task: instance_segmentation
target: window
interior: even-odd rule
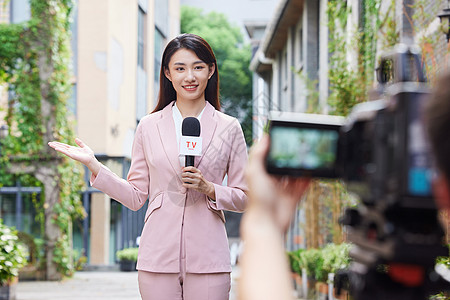
[[[154,64],[154,81],[155,99],[157,99],[157,96],[159,92],[159,78],[160,70],[162,62],[161,60],[162,58],[162,54],[165,43],[165,38],[163,34],[159,29],[158,27],[155,28],[154,59],[155,63]]]
[[[138,25],[137,48],[137,79],[136,86],[137,84],[136,105],[136,117],[137,123],[144,116],[148,113],[147,108],[147,84],[146,61],[146,56],[147,48],[146,50],[147,41],[146,36],[147,16],[145,8],[139,4],[138,7]]]
[[[298,75],[296,74],[297,70],[295,70],[296,65],[295,62],[295,54],[296,39],[295,28],[292,28],[290,33],[291,37],[290,58],[290,77],[289,98],[289,104],[289,108],[292,112],[293,111],[295,107],[295,88],[296,90],[295,80]]]
[[[10,5],[10,22],[13,23],[18,23],[30,20],[31,16],[31,9],[30,4],[28,0],[11,0]]]
[[[139,6],[138,11],[138,47],[137,60],[138,66],[140,66],[144,71],[145,69],[145,50],[146,42],[145,44],[146,29],[145,31],[146,25],[146,14],[144,10]]]
[[[301,28],[298,33],[299,42],[298,44],[299,46],[298,51],[299,49],[298,56],[298,63],[299,61],[298,69],[299,71],[304,68],[303,67],[304,54],[303,49],[303,28]]]
[[[155,24],[160,32],[164,35],[168,35],[169,27],[169,1],[167,0],[155,0],[154,4],[155,16]]]

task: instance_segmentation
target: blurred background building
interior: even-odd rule
[[[342,93],[337,101],[343,101],[355,96],[356,90],[362,87],[367,93],[357,101],[368,101],[371,89],[376,85],[375,70],[366,63],[368,58],[376,60],[393,45],[399,43],[414,45],[422,49],[423,57],[423,66],[431,83],[439,72],[448,68],[448,42],[444,34],[449,31],[447,20],[438,17],[442,10],[449,7],[449,2],[445,0],[430,1],[412,0],[379,0],[375,1],[357,0],[338,1],[330,0],[279,0],[272,16],[258,45],[256,45],[250,68],[254,72],[253,87],[253,138],[257,139],[262,136],[270,111],[291,112],[339,113],[334,110],[329,100],[342,88],[346,94]],[[332,241],[333,233],[328,222],[337,219],[326,206],[320,207],[319,197],[316,198],[304,201],[305,205],[314,205],[316,210],[308,216],[320,216],[311,221],[305,215],[305,209],[298,210],[287,239],[288,250],[310,247],[318,247]],[[338,70],[336,65],[332,66],[332,57],[336,53],[345,62],[343,70]],[[333,81],[330,75],[331,68],[341,73],[340,82]],[[331,10],[340,10],[340,18],[328,19]],[[335,27],[341,21],[342,28],[330,35],[330,27]],[[312,238],[319,240],[312,243],[305,230],[313,230]],[[346,48],[334,49],[332,43],[340,42]],[[366,34],[373,34],[371,38],[364,40]],[[360,86],[354,82],[360,78]],[[368,72],[363,79],[362,72]]]

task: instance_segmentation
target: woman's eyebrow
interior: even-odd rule
[[[181,62],[174,62],[174,65],[184,65],[182,66],[186,65],[185,63]],[[191,64],[196,64],[205,63],[204,61],[200,60],[198,61],[196,61]]]

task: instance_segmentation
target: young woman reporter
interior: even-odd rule
[[[163,54],[160,75],[160,89],[158,102],[154,111],[141,120],[136,130],[132,153],[132,161],[127,180],[119,178],[96,159],[92,150],[80,140],[76,139],[77,147],[56,142],[48,143],[54,149],[86,165],[92,172],[91,181],[92,185],[133,210],[138,210],[149,200],[140,242],[137,266],[140,292],[143,299],[225,300],[229,298],[231,265],[223,210],[241,212],[245,209],[247,201],[244,168],[247,162],[247,151],[242,130],[237,120],[220,112],[219,91],[219,79],[217,65],[212,49],[204,39],[192,34],[183,34],[169,42]],[[202,156],[196,156],[194,166],[184,167],[184,158],[179,156],[179,144],[182,120],[187,117],[198,117],[201,126]],[[221,185],[226,174],[228,175],[227,186]]]

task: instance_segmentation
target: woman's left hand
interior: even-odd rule
[[[192,166],[182,168],[182,173],[181,175],[184,187],[193,189],[208,196],[211,199],[215,200],[215,191],[214,184],[206,180],[200,170]]]

